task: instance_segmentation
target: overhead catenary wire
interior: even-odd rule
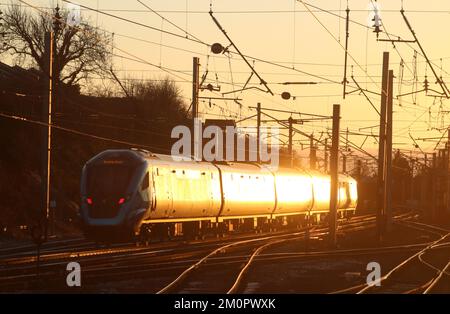
[[[241,54],[246,58],[252,59],[252,60],[263,63],[282,68],[286,69],[300,73],[313,77],[319,78],[325,81],[332,82],[338,84],[342,83],[338,81],[325,78],[306,71],[301,70],[292,68],[272,61],[259,58],[245,54]],[[138,22],[112,14],[107,13],[87,6],[82,5],[80,6],[86,9],[86,10],[90,10],[94,12],[103,13],[108,16],[114,18],[143,27],[151,29],[155,31],[163,31],[155,27],[146,24]],[[192,38],[186,38],[186,37],[172,32],[164,31],[164,33],[175,36],[180,38],[189,40],[194,41],[200,44],[210,47],[210,44],[202,41],[200,42]],[[38,8],[38,7],[31,5],[23,0],[17,0],[31,7]],[[67,3],[76,4],[68,0],[62,0]],[[231,50],[228,51],[234,54],[239,54]]]
[[[54,124],[49,124],[44,122],[26,118],[14,115],[8,115],[0,112],[0,117],[18,121],[26,122],[32,124],[38,125],[44,127],[49,127],[69,133],[98,140],[105,141],[113,143],[127,145],[133,147],[143,148],[155,150],[163,150],[167,152],[171,151],[160,147],[150,146],[126,141],[100,136],[93,134],[69,128]]]
[[[208,44],[200,40],[198,40],[194,38],[186,37],[182,35],[173,32],[162,30],[152,26],[129,19],[103,11],[93,8],[77,3],[67,0],[61,0],[64,2],[79,6],[79,7],[104,15],[111,17],[130,23],[146,28],[152,30],[162,32],[169,35],[187,40],[200,44],[204,45],[208,45]],[[29,4],[22,0],[18,0],[21,2],[25,4],[30,5]]]
[[[170,73],[170,71],[162,67],[155,65],[155,64],[141,59],[141,61],[142,61],[150,65],[154,66],[163,70],[173,75],[173,73]],[[42,10],[37,9],[35,6],[31,5],[26,2],[22,0],[18,0],[25,4],[38,10],[42,12]],[[305,72],[306,71],[301,71],[297,69],[295,71],[308,75],[315,75]],[[255,60],[259,60],[259,61],[271,64],[270,62],[260,59],[256,58],[252,58]],[[127,52],[122,49],[120,49],[121,51],[133,56],[135,56],[134,55]],[[277,65],[277,66],[289,68],[281,65]],[[325,79],[331,82],[333,81],[325,78]],[[49,13],[45,12],[43,13],[47,13],[47,14]],[[95,9],[92,10],[96,11]],[[276,65],[277,64],[273,64],[274,65]],[[138,23],[141,24],[143,23]],[[63,20],[62,22],[64,22]]]
[[[296,9],[294,10],[271,10],[216,10],[216,13],[225,14],[290,14],[294,12],[299,13],[309,13],[309,11]],[[166,10],[163,9],[159,10],[154,11],[160,13],[181,14],[208,14],[208,10]],[[140,9],[132,9],[102,8],[98,9],[107,12],[115,12],[138,13],[145,13],[149,11]],[[436,14],[450,14],[450,10],[419,10],[408,10],[408,12],[413,13]],[[23,6],[19,4],[9,3],[0,3],[0,6]],[[382,12],[389,13],[398,13],[398,10],[390,9],[386,9]],[[343,10],[337,9],[326,9],[326,11],[334,13],[338,13]],[[357,9],[351,11],[358,12],[369,12],[369,9]],[[44,9],[51,9],[51,7],[45,6],[38,6],[39,8]],[[323,10],[311,10],[316,13],[323,13],[324,8]],[[86,9],[80,9],[83,10],[88,10]]]
[[[118,47],[114,47],[115,49],[132,57],[132,58],[119,55],[117,55],[113,53],[111,54],[113,55],[133,61],[135,61],[149,65],[157,68],[163,71],[168,73],[173,76],[185,81],[190,81],[186,78],[184,78],[178,75],[173,73],[173,72],[177,72],[182,74],[186,74],[178,70],[172,69],[170,69],[156,64],[143,59],[125,50]],[[41,13],[49,15],[49,13],[36,8],[35,6],[31,5],[26,2],[22,0],[18,0],[25,4],[41,12]],[[70,25],[68,25],[65,21],[61,20],[60,22],[70,27],[75,28],[74,26]],[[219,108],[223,108],[221,107],[219,106]]]
[[[187,39],[189,35],[190,36],[199,42],[204,42],[194,35],[188,32],[187,29],[184,29],[180,27],[156,11],[152,9],[149,5],[140,0],[137,0],[137,2],[138,2],[152,12],[158,16],[164,21],[166,21],[171,25],[173,26],[179,30],[185,33],[185,35]]]
[[[314,18],[324,29],[338,44],[345,52],[346,48],[342,45],[344,44],[340,43],[330,30],[326,27],[318,17],[311,11],[310,10],[307,4],[302,0],[296,0],[300,2],[301,2]],[[348,56],[352,59],[354,63],[358,66],[377,87],[379,87],[379,86],[375,81],[359,63],[353,56],[352,54],[347,51]]]
[[[332,82],[338,84],[340,83],[336,81],[335,81]],[[268,62],[266,60],[258,60],[261,61]],[[306,74],[310,74],[312,73],[308,73]],[[278,66],[280,66],[279,64]],[[286,68],[288,68],[287,66]],[[331,80],[330,79],[330,81],[331,81]]]
[[[187,83],[187,78],[186,81]],[[303,96],[298,96],[301,97]],[[334,81],[333,83],[335,83]],[[312,94],[311,96],[313,96]],[[306,13],[306,10],[305,11]],[[180,81],[181,81],[181,80],[180,79]]]

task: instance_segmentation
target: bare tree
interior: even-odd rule
[[[181,95],[181,91],[175,82],[166,77],[164,79],[152,81],[139,81],[129,80],[125,84],[124,88],[129,96],[138,100],[141,104],[141,115],[147,119],[161,118],[166,119],[169,121],[180,121],[184,119],[188,116],[187,107]]]
[[[3,16],[5,32],[4,46],[0,46],[0,54],[10,52],[14,58],[16,63],[21,64],[29,61],[42,70],[44,66],[45,33],[54,29],[55,48],[54,59],[55,70],[54,74],[60,81],[70,85],[78,84],[81,79],[87,79],[89,75],[103,73],[104,69],[110,69],[111,55],[110,51],[111,39],[110,35],[90,25],[89,21],[82,17],[77,25],[73,25],[66,23],[69,12],[64,10],[53,12],[34,12],[17,5],[10,5]],[[57,12],[60,17],[55,17]]]

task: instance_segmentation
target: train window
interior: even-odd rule
[[[147,172],[142,182],[141,186],[141,190],[145,190],[148,189],[149,185],[149,173]]]
[[[133,172],[133,168],[124,165],[114,164],[106,164],[93,167],[88,170],[87,185],[87,192],[95,198],[103,198],[111,196],[123,195],[126,191]]]

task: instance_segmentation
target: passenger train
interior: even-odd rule
[[[238,229],[254,229],[259,231],[289,224],[301,225],[310,217],[326,215],[329,210],[330,186],[330,177],[322,173],[296,168],[274,168],[269,165],[243,162],[207,162],[191,160],[174,161],[171,156],[152,153],[136,149],[107,150],[90,159],[83,168],[81,182],[81,204],[80,211],[85,235],[90,239],[123,240],[133,238],[169,237],[179,235],[198,237],[214,231],[218,235]],[[356,181],[347,175],[339,175],[338,212],[341,216],[354,213],[358,197]]]

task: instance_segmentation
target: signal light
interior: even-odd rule
[[[93,202],[92,198],[88,197],[87,199],[86,197],[86,202],[90,205],[94,204],[93,203]]]
[[[125,198],[120,198],[118,202],[119,205],[123,204],[125,202]]]

